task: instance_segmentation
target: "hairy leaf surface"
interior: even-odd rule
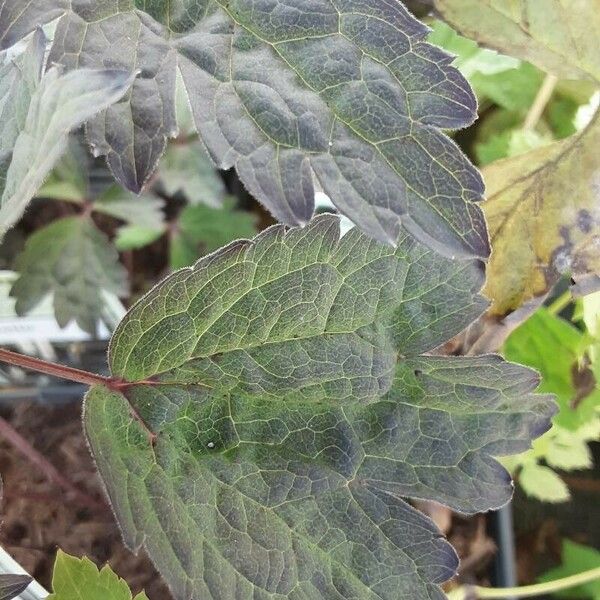
[[[59,550],[55,562],[52,582],[53,592],[47,600],[132,600],[133,596],[126,582],[118,577],[107,564],[100,571],[93,562],[85,557],[81,559],[70,556]],[[135,596],[134,600],[149,600],[144,592]]]
[[[42,32],[38,30],[23,54],[0,68],[0,113],[2,132],[0,144],[0,236],[20,218],[25,208],[66,148],[70,131],[123,96],[133,81],[126,71],[111,69],[80,69],[64,74],[60,68],[52,67],[42,76],[46,41]]]
[[[600,34],[600,17],[597,0],[571,0],[567,2],[560,0],[432,0],[435,8],[443,18],[464,35],[483,44],[517,56],[534,64],[546,71],[565,79],[589,79],[600,82],[600,54],[597,47]]]
[[[117,178],[131,190],[139,191],[156,167],[168,137],[176,133],[175,89],[178,69],[181,74],[200,136],[218,167],[225,169],[235,166],[245,186],[283,222],[294,225],[309,220],[314,208],[314,178],[340,210],[372,237],[394,243],[401,227],[448,255],[487,256],[489,250],[485,224],[477,204],[483,193],[482,179],[460,150],[439,128],[461,128],[474,121],[477,104],[467,83],[453,66],[449,55],[424,41],[428,29],[408,13],[400,2],[384,0],[295,0],[286,2],[246,0],[185,0],[146,2],[132,1],[91,3],[87,0],[72,0],[58,23],[50,60],[71,67],[97,67],[108,64],[140,73],[126,98],[89,123],[88,132],[95,152],[105,154]],[[41,10],[31,17],[31,26],[56,15],[55,4],[47,1],[47,16]],[[22,28],[4,22],[6,39],[13,40],[22,33]],[[19,0],[4,0],[9,7]]]
[[[16,266],[19,276],[11,290],[11,296],[16,298],[16,310],[18,314],[26,314],[49,294],[53,294],[55,314],[58,323],[63,327],[74,319],[84,331],[95,332],[105,304],[103,290],[123,297],[127,292],[127,273],[118,260],[118,254],[104,234],[86,217],[66,217],[41,228],[28,238],[24,251],[17,257]]]
[[[455,573],[457,557],[430,521],[403,501],[400,496],[436,499],[466,513],[503,505],[512,493],[510,478],[491,456],[524,450],[547,426],[553,403],[532,393],[539,381],[533,372],[497,357],[453,358],[422,355],[458,332],[485,309],[485,302],[477,295],[483,276],[479,262],[445,260],[404,234],[395,248],[378,244],[354,228],[340,239],[338,217],[319,216],[304,229],[270,228],[251,241],[238,241],[166,279],[131,310],[113,336],[110,353],[111,371],[124,382],[120,392],[94,386],[86,399],[84,427],[129,547],[145,546],[179,599],[225,600],[268,599],[443,599],[439,584]]]

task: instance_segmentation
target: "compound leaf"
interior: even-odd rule
[[[94,563],[85,557],[81,559],[70,556],[59,550],[55,562],[52,582],[53,592],[47,600],[148,600],[146,594],[142,592],[133,598],[132,594],[126,582],[118,577],[108,565],[99,570]]]
[[[120,99],[133,82],[126,71],[110,69],[80,69],[64,74],[60,68],[52,67],[42,76],[46,41],[42,31],[38,30],[22,55],[0,68],[0,113],[3,129],[0,144],[0,236],[20,218],[27,205],[67,147],[69,132],[100,111]]]
[[[558,0],[433,0],[434,6],[443,19],[463,34],[485,46],[491,47],[531,62],[545,71],[565,79],[587,79],[600,82],[600,56],[597,50],[597,41],[600,34],[600,18],[596,0],[575,0],[569,3]]]
[[[463,128],[477,116],[474,94],[447,54],[426,42],[427,29],[399,3],[385,0],[296,0],[284,3],[249,0],[183,0],[143,3],[131,1],[91,3],[87,0],[73,0],[58,23],[50,60],[71,67],[97,67],[108,63],[139,74],[126,98],[89,123],[88,132],[95,153],[105,154],[117,178],[133,191],[139,191],[155,169],[168,137],[176,134],[176,82],[179,69],[193,110],[196,128],[219,169],[235,167],[246,187],[286,224],[305,223],[314,210],[314,178],[339,209],[372,237],[394,243],[401,227],[448,255],[487,256],[489,249],[485,224],[477,203],[484,193],[481,177],[459,149],[439,128]],[[56,11],[48,9],[48,16],[37,14],[37,20],[49,21]],[[18,36],[8,23],[8,40]]]
[[[479,262],[445,260],[404,234],[395,248],[374,242],[355,228],[339,239],[339,218],[325,214],[301,229],[270,228],[251,241],[239,241],[170,276],[131,309],[112,338],[109,361],[119,389],[92,387],[85,402],[85,430],[128,546],[145,547],[179,599],[230,600],[234,598],[442,600],[439,584],[454,574],[457,557],[431,522],[399,497],[432,498],[467,513],[503,505],[513,492],[509,476],[491,456],[522,451],[547,427],[553,402],[532,393],[539,381],[533,372],[493,356],[458,358],[422,355],[464,328],[487,305],[477,294],[483,279]]]
[[[83,330],[95,333],[104,305],[103,293],[107,291],[122,297],[127,294],[127,273],[118,260],[118,255],[106,236],[86,217],[67,217],[56,221],[38,230],[28,238],[25,248],[16,261],[16,270],[20,273],[11,290],[11,296],[16,298],[16,310],[18,314],[26,314],[49,294],[53,293],[55,314],[58,323],[64,328],[73,318]]]

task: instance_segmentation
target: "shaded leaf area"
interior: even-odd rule
[[[11,296],[16,298],[15,309],[19,315],[26,314],[49,294],[53,294],[54,309],[57,322],[63,327],[73,320],[84,330],[92,333],[96,331],[98,322],[102,316],[105,303],[103,294],[107,292],[124,297],[128,290],[126,271],[118,261],[118,254],[107,238],[94,224],[88,216],[62,218],[40,229],[28,238],[24,250],[16,259],[16,269],[20,275],[11,290]]]
[[[484,164],[508,155],[515,158],[493,163],[484,170],[488,200],[483,206],[488,221],[493,249],[485,294],[494,301],[490,312],[497,316],[504,316],[532,300],[539,301],[563,274],[570,274],[576,283],[577,293],[586,293],[600,286],[599,246],[600,218],[597,187],[599,118],[595,117],[583,132],[575,133],[573,113],[577,110],[581,93],[593,93],[600,83],[600,62],[596,43],[600,32],[600,18],[595,0],[579,0],[573,3],[550,0],[539,2],[535,0],[435,0],[434,4],[439,14],[457,30],[485,45],[528,61],[558,78],[580,81],[559,81],[546,112],[549,127],[523,130],[524,115],[501,113],[487,127],[504,129],[504,134],[493,138],[489,144],[479,148],[479,157]],[[531,107],[541,81],[533,65],[523,64],[511,77],[527,83],[513,86],[517,92],[507,104],[507,93],[498,94],[498,86],[483,86],[503,108],[522,110],[522,101],[529,97],[525,112]],[[573,134],[562,142],[552,143],[554,137],[561,138]],[[565,126],[559,122],[564,115],[570,116]],[[476,74],[473,82],[476,87],[481,76]],[[503,79],[503,85],[508,87],[510,80]]]
[[[216,165],[224,169],[235,167],[248,190],[268,207],[279,220],[289,224],[305,223],[314,212],[314,178],[339,209],[372,237],[394,243],[401,226],[420,239],[448,255],[487,256],[489,250],[485,224],[477,203],[484,192],[480,176],[454,143],[437,128],[461,128],[474,121],[477,105],[468,84],[452,65],[450,57],[424,40],[428,30],[399,3],[382,0],[318,0],[312,2],[258,3],[253,0],[186,0],[146,3],[123,2],[92,5],[85,0],[73,0],[59,21],[50,60],[70,66],[96,67],[108,63],[140,73],[127,97],[87,125],[94,152],[105,154],[116,177],[131,190],[140,191],[156,167],[168,137],[176,133],[175,94],[177,71],[181,73],[200,135]],[[30,20],[30,27],[56,16],[56,2],[45,0],[46,14],[39,8]],[[22,18],[14,25],[4,20],[3,40],[14,41],[23,34]],[[19,0],[5,0],[9,12]]]
[[[488,279],[484,293],[494,300],[490,311],[502,316],[531,299],[546,294],[562,275],[569,274],[585,288],[585,280],[600,275],[600,206],[598,202],[598,149],[600,142],[600,117],[597,116],[581,134],[537,149],[524,155],[494,163],[484,170],[489,198],[485,205],[494,250],[488,268]]]
[[[108,565],[99,570],[93,562],[85,557],[81,559],[70,556],[59,550],[56,559],[53,576],[53,592],[47,600],[77,600],[81,599],[90,600],[149,600],[143,592],[133,597],[126,582],[118,577]]]
[[[535,368],[541,375],[540,391],[555,394],[560,409],[553,419],[553,426],[547,433],[535,441],[532,449],[522,454],[506,458],[502,463],[513,472],[518,473],[518,481],[528,495],[550,502],[565,502],[571,497],[566,483],[551,469],[566,471],[593,468],[592,453],[587,443],[600,438],[600,392],[589,365],[588,353],[592,342],[587,335],[563,319],[543,308],[538,311],[508,337],[504,347],[504,354],[507,359]]]
[[[130,86],[133,78],[125,71],[113,69],[78,69],[65,74],[61,68],[52,66],[42,77],[46,47],[46,40],[42,32],[38,30],[23,53],[0,67],[0,116],[2,127],[0,142],[0,235],[17,222],[22,215],[26,207],[66,148],[70,131],[122,97]],[[0,7],[0,14],[7,10],[3,3]]]
[[[0,600],[12,600],[17,597],[23,592],[24,592],[33,579],[27,575],[20,575],[2,574],[0,577]]]
[[[456,572],[457,556],[432,523],[399,497],[431,498],[468,513],[502,505],[513,493],[509,476],[491,456],[523,451],[546,427],[554,406],[549,397],[532,394],[539,381],[533,372],[493,356],[462,358],[420,356],[463,328],[486,308],[477,293],[483,281],[480,263],[445,260],[407,236],[400,237],[396,249],[376,243],[354,229],[339,239],[339,219],[330,215],[317,218],[305,229],[270,228],[251,241],[239,241],[168,278],[133,307],[113,336],[110,353],[111,371],[125,382],[122,393],[94,386],[86,399],[85,430],[129,547],[145,547],[179,598],[408,599],[444,599],[438,585]]]
[[[534,64],[543,70],[565,79],[590,79],[596,82],[600,81],[600,57],[597,51],[597,41],[600,34],[600,18],[595,0],[576,0],[566,3],[561,0],[432,0],[435,8],[442,18],[464,35],[486,46],[515,55]]]

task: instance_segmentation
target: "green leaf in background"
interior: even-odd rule
[[[593,464],[588,442],[600,439],[600,392],[591,372],[585,366],[583,357],[590,349],[588,336],[563,319],[550,313],[547,309],[541,308],[509,336],[504,347],[504,355],[510,360],[519,362],[537,369],[543,378],[539,389],[556,395],[560,409],[554,418],[553,427],[544,435],[535,441],[532,449],[521,455],[510,457],[502,463],[513,472],[519,472],[518,482],[528,494],[543,501],[560,502],[570,499],[566,484],[549,467],[566,471],[591,468]],[[549,466],[541,466],[540,461],[544,462]]]
[[[520,471],[518,480],[520,485],[529,496],[536,497],[546,502],[554,503],[567,502],[570,498],[570,494],[567,486],[561,478],[551,469],[533,462],[527,462]]]
[[[213,251],[237,239],[245,239],[254,237],[257,232],[255,216],[248,212],[235,209],[236,200],[232,198],[225,199],[221,208],[213,208],[204,205],[188,206],[182,212],[177,223],[177,228],[171,239],[171,266],[175,269],[190,265],[202,255]]]
[[[576,375],[582,354],[586,346],[586,339],[584,334],[565,320],[552,314],[546,308],[541,308],[509,336],[505,343],[503,353],[507,359],[527,365],[539,371],[542,379],[540,387],[541,391],[555,394],[560,407],[559,411],[554,420],[556,424],[574,431],[590,421],[600,404],[600,390],[592,389],[590,394],[583,398],[579,397]]]
[[[65,74],[57,67],[51,67],[42,77],[42,72],[46,43],[43,33],[38,30],[22,55],[0,68],[0,114],[2,122],[2,134],[0,138],[0,237],[18,221],[30,201],[67,147],[69,132],[91,117],[123,96],[132,83],[132,79],[126,71],[114,70],[78,69]]]
[[[560,0],[432,0],[435,8],[442,18],[462,34],[486,46],[512,54],[564,79],[589,79],[596,82],[600,81],[600,55],[597,50],[597,42],[600,36],[600,16],[596,0],[574,0],[567,2]]]
[[[77,217],[62,218],[40,229],[28,238],[24,251],[17,257],[16,268],[20,275],[11,290],[11,296],[16,298],[16,310],[18,314],[25,314],[37,305],[47,294],[53,294],[55,314],[58,323],[63,327],[73,320],[84,330],[91,333],[96,332],[98,321],[101,317],[105,302],[103,296],[104,291],[120,296],[127,295],[127,278],[125,270],[118,261],[118,254],[107,238],[94,224],[89,217]]]
[[[489,253],[487,232],[479,203],[484,192],[480,175],[460,150],[440,129],[458,129],[468,125],[477,117],[474,94],[447,54],[426,42],[427,27],[413,17],[401,3],[384,0],[323,0],[305,2],[256,4],[254,0],[195,2],[175,1],[99,3],[77,0],[64,4],[64,15],[59,19],[49,60],[70,68],[112,65],[144,75],[137,77],[128,96],[88,123],[88,133],[94,152],[106,155],[116,178],[133,191],[140,191],[155,169],[169,137],[176,134],[176,73],[181,73],[198,132],[216,165],[223,170],[235,167],[246,188],[282,222],[301,225],[310,219],[314,211],[315,179],[339,210],[375,239],[393,243],[402,228],[445,255],[486,257]],[[23,36],[28,14],[0,25],[0,38],[10,45]],[[56,3],[44,2],[48,14],[39,9],[30,17],[29,28],[56,18]],[[18,0],[4,0],[10,14]]]
[[[600,568],[600,552],[596,549],[573,542],[565,539],[562,546],[562,565],[549,571],[539,578],[539,582],[548,582],[578,574],[591,569]],[[555,597],[569,599],[600,600],[600,580],[593,582],[562,592],[553,594]]]
[[[443,48],[456,56],[453,62],[454,66],[459,69],[466,78],[470,80],[477,74],[492,75],[515,69],[521,64],[519,60],[479,46],[474,41],[459,35],[444,22],[436,20],[431,24],[432,30],[428,37],[429,42]]]
[[[93,201],[92,211],[104,213],[125,222],[142,227],[159,229],[164,226],[164,216],[163,212],[164,202],[161,198],[151,194],[145,194],[143,199],[115,185],[109,188]]]
[[[142,592],[133,598],[132,594],[126,582],[118,577],[107,564],[99,571],[94,563],[85,557],[81,559],[70,556],[59,550],[55,562],[52,582],[53,592],[47,600],[148,600],[146,594]]]
[[[20,575],[2,574],[0,577],[0,600],[12,600],[18,597],[23,592],[24,592],[33,579],[27,575]]]
[[[251,241],[238,241],[169,277],[136,304],[122,322],[111,340],[109,361],[120,391],[94,386],[85,398],[85,432],[129,548],[145,547],[179,600],[319,598],[443,600],[439,584],[454,574],[458,560],[431,521],[399,498],[403,496],[434,499],[465,513],[502,506],[513,494],[509,476],[492,457],[522,451],[546,428],[554,405],[549,397],[533,394],[539,380],[533,372],[495,356],[447,357],[423,355],[463,329],[486,308],[477,293],[484,279],[480,262],[444,259],[406,235],[399,237],[397,249],[374,242],[355,228],[339,239],[339,218],[324,214],[302,229],[269,228]]]
[[[170,143],[159,165],[159,178],[166,194],[173,197],[179,192],[183,193],[187,201],[193,205],[204,204],[217,209],[222,203],[226,192],[224,183],[211,160],[206,153],[200,141],[194,141],[187,143]]]

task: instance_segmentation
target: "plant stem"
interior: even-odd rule
[[[107,508],[103,502],[97,500],[81,490],[72,482],[60,473],[52,463],[51,463],[39,452],[7,422],[4,418],[0,417],[0,437],[4,438],[9,444],[40,469],[49,480],[57,485],[67,492],[70,493],[84,505],[96,508]]]
[[[468,590],[473,593],[474,597],[482,600],[489,599],[495,599],[500,600],[508,597],[519,598],[524,598],[540,596],[546,594],[551,594],[596,581],[600,579],[600,567],[598,567],[575,575],[548,582],[521,587],[509,588],[493,588],[475,587],[459,588],[465,590],[463,597],[468,597]],[[461,597],[455,593],[454,597]]]
[[[551,98],[559,79],[556,76],[548,74],[545,79],[527,115],[522,128],[527,131],[533,130],[537,125],[545,110],[547,105]]]
[[[81,370],[13,352],[5,349],[0,349],[0,361],[5,363],[64,379],[88,385],[93,385],[100,384],[112,389],[120,387],[119,382],[115,379]]]

